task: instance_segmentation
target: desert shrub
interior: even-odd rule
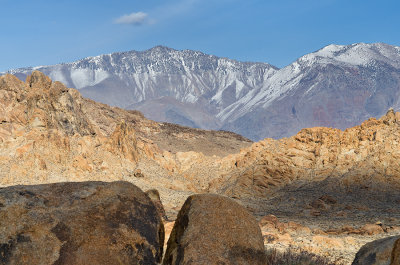
[[[299,252],[295,252],[290,249],[283,253],[279,252],[275,249],[270,249],[266,251],[267,259],[267,264],[270,265],[337,265],[334,263],[330,262],[327,258],[311,253],[304,251]]]

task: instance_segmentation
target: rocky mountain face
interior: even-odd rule
[[[191,163],[184,166],[177,166],[176,170],[190,178],[197,179],[197,188],[204,191],[221,193],[237,198],[266,198],[272,195],[279,196],[279,192],[288,193],[295,191],[299,194],[304,190],[313,191],[313,193],[301,196],[304,200],[309,196],[315,196],[314,192],[318,194],[318,189],[326,193],[337,194],[342,193],[348,196],[358,196],[366,194],[378,196],[375,201],[369,203],[370,208],[376,205],[379,209],[381,201],[378,197],[384,196],[384,201],[394,203],[399,200],[400,180],[400,167],[396,161],[400,158],[399,148],[400,140],[400,113],[391,110],[379,119],[371,118],[360,125],[344,130],[321,127],[304,129],[294,136],[278,140],[266,139],[255,143],[249,147],[241,149],[240,153],[233,154],[217,159],[192,153],[185,153],[186,160]],[[359,196],[357,200],[363,199]],[[302,199],[299,204],[304,203]]]
[[[358,124],[370,117],[380,117],[391,107],[399,110],[400,64],[400,48],[380,43],[376,44],[365,44],[361,43],[347,46],[330,45],[320,50],[302,57],[286,67],[279,69],[265,63],[245,63],[188,50],[179,51],[159,46],[143,52],[134,51],[90,57],[76,62],[57,65],[18,69],[8,71],[23,79],[35,69],[43,72],[52,78],[79,90],[85,96],[100,102],[129,109],[136,109],[142,111],[150,119],[206,129],[221,129],[235,132],[254,140],[259,140],[266,137],[279,138],[293,135],[305,127],[324,126],[344,129]]]
[[[347,46],[335,45],[330,45],[318,51],[304,56],[279,71],[269,79],[268,84],[250,101],[237,104],[225,120],[223,129],[232,130],[253,139],[261,139],[266,136],[276,138],[286,137],[293,135],[303,128],[321,126],[345,129],[354,126],[371,117],[378,118],[386,113],[389,108],[399,109],[400,78],[400,48],[384,44],[361,44]]]
[[[351,190],[386,191],[387,196],[391,190],[400,190],[400,167],[396,161],[400,158],[399,146],[400,142],[400,113],[390,110],[380,119],[371,118],[360,125],[344,130],[321,127],[304,129],[292,137],[279,140],[268,139],[255,143],[251,147],[241,150],[240,154],[230,156],[225,158],[231,160],[231,167],[237,174],[227,174],[227,181],[222,181],[223,191],[228,194],[232,192],[236,196],[265,196],[269,191],[278,189],[290,183],[314,182],[337,193],[341,190]],[[397,194],[394,199],[400,199]]]
[[[227,132],[203,131],[165,123],[159,123],[145,119],[141,113],[114,108],[82,98],[77,90],[68,88],[59,82],[52,82],[50,78],[36,71],[23,82],[12,75],[0,76],[0,164],[1,170],[0,185],[23,184],[36,184],[47,182],[71,181],[81,179],[94,180],[118,180],[126,176],[134,176],[142,159],[155,159],[156,153],[161,157],[164,149],[170,154],[194,150],[200,151],[207,155],[217,155],[221,156],[239,151],[243,147],[248,146],[251,142],[243,137]]]

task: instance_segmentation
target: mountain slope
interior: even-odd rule
[[[344,129],[358,124],[370,117],[380,117],[391,107],[398,111],[400,102],[400,48],[384,44],[361,44],[347,46],[333,45],[328,46],[316,52],[303,56],[290,65],[280,70],[268,80],[267,84],[251,100],[239,101],[232,106],[229,113],[222,113],[224,129],[234,131],[253,139],[259,139],[266,136],[277,138],[289,136],[306,127],[324,126]]]
[[[91,57],[72,63],[49,66],[19,69],[9,71],[22,79],[34,69],[40,70],[55,80],[61,81],[69,87],[77,88],[84,96],[108,104],[142,111],[148,118],[200,128],[213,129],[221,129],[235,132],[257,141],[266,137],[278,138],[291,136],[304,127],[325,126],[343,129],[356,125],[368,118],[382,116],[391,106],[397,111],[400,107],[400,48],[381,43],[373,44],[360,43],[346,46],[338,45],[330,45],[310,54],[306,55],[280,70],[266,63],[245,63],[188,50],[180,51],[160,46],[141,52],[134,51]]]
[[[82,95],[100,102],[129,109],[145,110],[145,116],[156,119],[160,116],[158,109],[164,113],[161,120],[208,129],[214,129],[222,127],[216,116],[220,111],[247,94],[255,87],[260,87],[277,70],[273,66],[263,63],[244,63],[188,50],[180,51],[158,46],[143,52],[134,51],[90,57],[76,62],[56,65],[12,70],[8,73],[14,74],[23,80],[32,70],[39,70],[55,80],[63,82],[67,86],[79,89]],[[164,108],[160,109],[156,102],[164,98],[174,99],[182,105],[170,104]],[[196,112],[192,110],[195,105]]]

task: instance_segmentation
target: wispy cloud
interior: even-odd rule
[[[114,20],[116,21],[113,21],[117,24],[130,24],[137,25],[137,26],[145,24],[148,20],[148,14],[143,12],[135,12],[130,14],[124,15]]]
[[[202,3],[202,0],[176,0],[171,3],[166,4],[156,7],[152,10],[151,10],[150,14],[141,11],[139,12],[134,12],[130,14],[126,14],[119,17],[114,20],[114,24],[129,24],[137,26],[145,25],[146,24],[150,25],[155,24],[160,21],[165,21],[182,14],[187,14],[191,10],[193,10],[196,5]]]

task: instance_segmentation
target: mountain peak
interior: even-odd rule
[[[390,45],[383,43],[364,43],[358,43],[347,45],[342,45],[330,44],[312,53],[303,56],[296,61],[299,63],[305,65],[310,65],[316,63],[328,64],[335,63],[357,66],[367,66],[375,63],[376,62],[382,62],[399,68],[400,64],[398,58],[400,54],[400,47]]]
[[[166,46],[160,45],[156,45],[158,46],[155,46],[149,49],[144,51],[145,52],[151,52],[155,51],[160,52],[166,52],[177,51],[174,49]]]
[[[390,106],[398,111],[400,104],[398,97],[400,58],[400,48],[382,43],[358,43],[349,45],[338,45],[332,44],[312,53],[305,55],[285,68],[277,69],[266,63],[246,63],[190,50],[175,50],[165,46],[159,45],[145,51],[133,51],[90,57],[76,62],[59,65],[36,68],[27,68],[13,71],[22,80],[35,69],[42,71],[53,79],[65,83],[67,87],[77,88],[86,97],[112,105],[141,111],[151,119],[207,129],[220,129],[233,131],[254,139],[269,137],[278,138],[291,135],[303,127],[320,125],[344,128],[354,125],[368,117],[382,115]]]

